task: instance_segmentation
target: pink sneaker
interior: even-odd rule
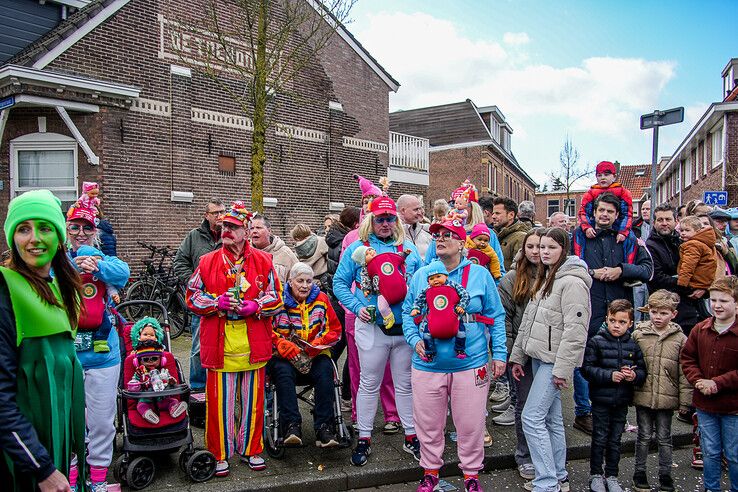
[[[467,356],[467,354],[463,352],[457,352],[456,357],[458,359],[462,359],[462,360],[466,358]]]
[[[439,478],[433,475],[428,474],[424,476],[417,488],[416,492],[431,492],[440,490],[439,487]]]
[[[169,407],[169,412],[172,418],[176,418],[183,414],[187,409],[187,403],[183,401],[178,402],[174,403]]]
[[[477,477],[470,477],[464,481],[465,492],[484,492],[479,481]]]

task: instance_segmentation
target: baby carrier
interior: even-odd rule
[[[487,268],[491,260],[490,260],[489,256],[476,249],[469,249],[467,254],[467,258],[473,263],[481,266]]]
[[[394,305],[402,302],[405,298],[407,293],[405,260],[405,256],[402,245],[397,245],[397,252],[387,252],[379,254],[367,265],[367,272],[374,282],[378,287],[379,294],[383,296],[390,305]],[[369,242],[363,243],[369,248]]]
[[[86,273],[81,274],[82,282],[82,303],[84,308],[80,317],[78,325],[78,329],[82,331],[94,331],[98,329],[102,323],[105,315],[105,306],[106,284],[92,274]]]

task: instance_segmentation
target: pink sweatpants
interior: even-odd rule
[[[421,445],[421,453],[420,466],[426,469],[439,470],[443,464],[444,438],[448,402],[450,398],[452,416],[458,437],[457,450],[461,470],[466,474],[476,474],[483,468],[484,450],[485,413],[490,379],[490,375],[486,364],[480,368],[452,373],[437,373],[412,369],[413,413],[416,432]]]
[[[346,309],[345,318],[345,332],[347,339],[347,354],[349,366],[350,388],[352,400],[352,421],[357,422],[356,411],[356,396],[358,392],[360,377],[360,365],[355,337],[355,325],[356,317],[354,313]],[[400,422],[400,420],[395,403],[395,393],[389,361],[388,360],[385,370],[384,376],[380,390],[380,398],[384,416],[385,422]]]

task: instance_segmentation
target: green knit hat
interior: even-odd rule
[[[61,201],[48,190],[32,190],[22,194],[10,201],[7,216],[4,225],[4,231],[8,246],[12,248],[12,242],[16,227],[23,221],[31,219],[43,219],[53,224],[62,243],[66,242],[66,221],[61,208]]]

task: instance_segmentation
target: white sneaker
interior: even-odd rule
[[[513,406],[508,406],[506,410],[492,419],[492,422],[497,425],[504,426],[511,426],[515,424],[515,411]]]
[[[153,424],[158,424],[160,420],[158,416],[152,409],[148,409],[144,414],[143,417],[145,420]]]
[[[509,408],[511,407],[511,401],[509,397],[503,401],[499,403],[494,404],[490,406],[490,410],[494,412],[500,412],[498,413],[504,412]]]
[[[603,475],[591,475],[589,483],[591,492],[607,492]]]
[[[606,481],[607,491],[610,492],[623,492],[623,490],[621,486],[618,481],[617,477],[613,476],[611,476],[606,478],[605,483]]]
[[[183,414],[187,409],[187,403],[183,401],[181,401],[174,405],[170,408],[170,414],[172,418],[176,418]]]
[[[509,394],[509,389],[507,384],[497,382],[494,389],[490,395],[489,400],[492,402],[500,403],[504,401],[508,398]]]
[[[525,463],[527,464],[522,464],[518,466],[518,470],[519,474],[523,479],[528,480],[533,480],[535,477],[535,469],[532,463]]]

